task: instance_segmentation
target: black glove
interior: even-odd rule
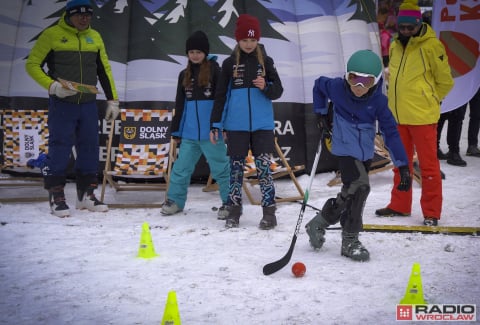
[[[320,130],[322,139],[327,139],[331,137],[331,130],[328,122],[327,115],[323,115],[319,114],[318,116],[317,114],[317,124]]]
[[[409,191],[411,186],[412,180],[410,170],[408,166],[402,166],[397,169],[399,169],[400,177],[400,184],[397,186],[397,190],[402,191]]]

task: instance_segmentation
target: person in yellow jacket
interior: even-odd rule
[[[429,226],[436,226],[441,216],[442,204],[442,182],[439,162],[437,156],[437,124],[440,114],[440,104],[443,99],[453,87],[454,82],[452,77],[447,55],[443,44],[438,40],[434,31],[428,24],[422,22],[421,12],[415,0],[403,1],[400,6],[397,18],[398,34],[390,48],[389,55],[389,73],[388,104],[398,124],[398,129],[409,159],[410,170],[413,170],[413,157],[416,150],[422,181],[422,190],[420,202],[424,220],[423,224]],[[394,168],[394,183],[391,193],[391,199],[386,208],[376,210],[376,215],[381,217],[402,216],[410,216],[412,204],[412,189],[406,192],[397,190],[400,179],[399,170]]]
[[[87,209],[91,211],[104,212],[108,210],[108,206],[96,198],[93,192],[98,182],[97,175],[99,160],[99,145],[98,112],[96,101],[96,94],[80,92],[64,87],[59,79],[95,86],[99,80],[108,101],[105,119],[112,122],[119,114],[119,102],[110,66],[102,38],[99,33],[90,27],[93,9],[89,0],[69,0],[66,5],[66,11],[55,25],[44,30],[33,47],[26,62],[26,71],[38,84],[48,90],[49,97],[48,116],[48,154],[41,168],[44,179],[44,187],[48,190],[51,213],[59,217],[66,217],[71,214],[65,199],[64,188],[66,181],[66,172],[73,146],[75,146],[76,154],[75,170],[77,178],[77,209]],[[44,69],[45,64],[48,69]]]

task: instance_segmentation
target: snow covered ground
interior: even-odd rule
[[[303,226],[315,215],[315,210],[307,207],[291,262],[283,269],[269,276],[262,275],[263,266],[284,256],[290,244],[301,206],[294,202],[278,204],[278,225],[274,230],[262,231],[257,228],[261,215],[260,207],[251,205],[245,195],[244,214],[240,221],[240,228],[227,230],[211,208],[220,204],[217,192],[202,192],[203,185],[191,185],[185,212],[169,217],[161,216],[159,209],[113,209],[105,214],[74,210],[70,218],[62,219],[51,216],[46,202],[0,205],[0,324],[161,324],[169,291],[175,291],[182,324],[393,324],[396,318],[396,306],[404,296],[414,263],[420,263],[424,298],[430,304],[475,304],[480,308],[480,237],[467,235],[363,232],[360,239],[370,251],[371,260],[362,264],[340,256],[340,230],[328,230],[326,243],[320,251],[312,250]],[[468,167],[456,167],[441,163],[446,179],[443,184],[444,202],[440,226],[461,226],[480,227],[480,158],[465,157]],[[371,175],[372,190],[365,207],[364,222],[370,224],[421,225],[422,217],[419,202],[420,186],[414,182],[414,203],[412,217],[384,219],[375,217],[374,210],[385,206],[389,200],[392,176],[391,170]],[[326,199],[336,195],[340,187],[326,186],[334,173],[316,174],[309,204],[320,209]],[[163,202],[165,192],[115,192],[108,187],[105,202]],[[152,259],[137,258],[143,222],[149,223],[157,257]],[[0,195],[25,194],[46,195],[41,186],[27,189],[0,187]],[[276,184],[278,197],[295,193],[292,182],[280,179]],[[295,261],[302,261],[308,267],[304,278],[295,278],[290,271]],[[69,205],[74,208],[75,189],[72,182],[66,186]],[[308,182],[308,174],[297,178],[304,188]],[[466,148],[465,134],[461,143],[462,157]]]

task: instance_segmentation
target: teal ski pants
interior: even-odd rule
[[[197,140],[182,139],[178,156],[174,163],[170,176],[170,182],[167,194],[167,198],[174,201],[180,209],[184,208],[187,197],[188,188],[190,184],[191,178],[197,163],[203,153],[209,166],[212,178],[218,183],[222,204],[226,204],[229,192],[229,182],[230,172],[229,157],[227,156],[226,147],[223,141],[218,141],[216,145],[213,144],[208,140],[197,141]]]

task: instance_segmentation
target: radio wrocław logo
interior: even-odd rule
[[[397,305],[396,316],[396,321],[472,321],[472,322],[476,321],[476,304],[428,304],[426,305]]]

